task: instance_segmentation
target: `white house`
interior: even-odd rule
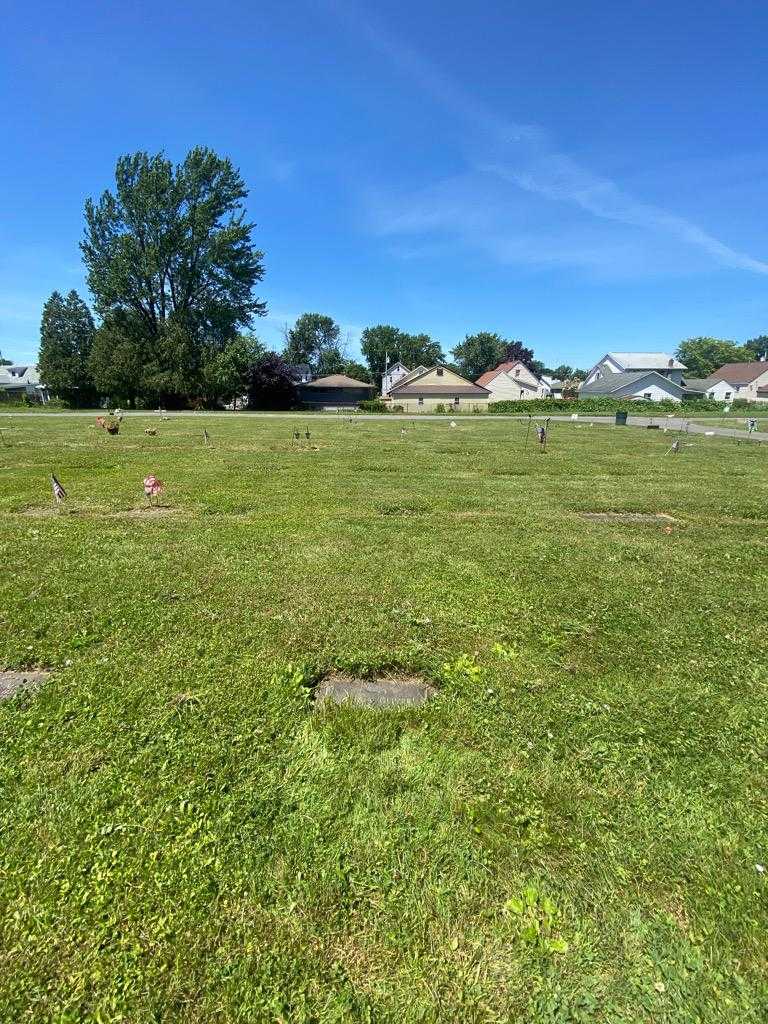
[[[618,372],[610,371],[590,381],[584,381],[579,390],[579,397],[605,397],[643,401],[670,400],[681,403],[684,390],[683,385],[655,370],[646,371]]]
[[[564,381],[559,380],[547,375],[542,375],[541,379],[543,383],[547,385],[548,390],[547,397],[558,399],[562,399],[563,395]]]
[[[722,366],[706,380],[706,397],[724,401],[729,401],[736,398],[762,402],[768,401],[768,362],[761,360],[741,363],[730,363]]]
[[[388,365],[382,377],[381,396],[386,397],[392,388],[411,372],[402,362],[398,361],[393,364]],[[420,369],[426,369],[424,366]]]
[[[490,392],[489,403],[504,401],[518,401],[548,397],[550,393],[550,386],[539,378],[521,361],[507,361],[481,375],[475,383]]]
[[[673,356],[664,352],[609,352],[590,370],[580,391],[586,386],[611,374],[653,371],[677,384],[681,384],[686,367]]]
[[[11,365],[9,366],[0,366],[0,391],[8,396],[19,397],[25,395],[44,404],[49,399],[48,388],[41,382],[37,365]]]

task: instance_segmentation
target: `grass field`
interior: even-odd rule
[[[501,421],[420,422],[400,440],[401,422],[312,420],[310,444],[291,442],[291,421],[231,416],[204,420],[213,444],[204,447],[201,420],[128,419],[115,439],[77,418],[28,417],[2,420],[0,511],[2,546],[0,665],[54,669],[43,690],[1,703],[0,1020],[12,1022],[301,1022],[611,1022],[763,1022],[768,1018],[767,791],[766,558],[768,554],[768,450],[697,437],[679,456],[663,456],[669,436],[638,430],[553,424],[548,454],[523,450],[525,423]],[[311,685],[334,666],[365,673],[392,666],[423,674],[441,690],[425,707],[385,712],[345,707],[312,712]],[[623,511],[673,515],[673,523],[588,522],[581,512]],[[146,511],[140,481],[152,471],[167,483],[160,511]],[[51,471],[70,492],[65,514],[51,514]]]

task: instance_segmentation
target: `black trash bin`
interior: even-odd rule
[[[615,414],[615,426],[625,426],[627,423],[627,411],[617,411]]]

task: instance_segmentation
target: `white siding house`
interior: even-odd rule
[[[411,372],[405,365],[398,361],[388,367],[382,377],[381,396],[386,397],[392,388]]]
[[[736,398],[761,402],[768,401],[768,362],[761,360],[748,362],[725,364],[707,379],[707,397],[728,401]]]
[[[686,367],[673,356],[664,352],[609,352],[592,368],[584,381],[584,385],[589,385],[610,375],[610,374],[649,371],[653,371],[677,384],[681,384]]]
[[[507,361],[481,375],[475,383],[490,392],[489,403],[504,401],[517,401],[547,397],[550,393],[550,388],[544,381],[539,379],[525,364],[519,361]]]

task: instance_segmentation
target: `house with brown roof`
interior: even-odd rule
[[[393,405],[400,406],[406,413],[427,412],[435,412],[441,405],[445,411],[463,412],[486,411],[490,392],[484,387],[467,379],[445,366],[439,364],[429,368],[413,371],[399,381],[390,389],[387,399]]]
[[[706,397],[724,401],[729,401],[737,398],[749,401],[764,402],[768,401],[768,361],[752,361],[748,362],[725,364],[706,379]]]
[[[550,389],[546,382],[540,379],[520,360],[504,361],[480,376],[475,383],[490,390],[489,403],[501,401],[516,401],[549,397]]]
[[[316,379],[316,380],[299,384],[298,389],[299,400],[305,405],[311,408],[332,410],[357,407],[359,402],[370,398],[376,389],[373,385],[360,381],[342,374],[335,374]]]

